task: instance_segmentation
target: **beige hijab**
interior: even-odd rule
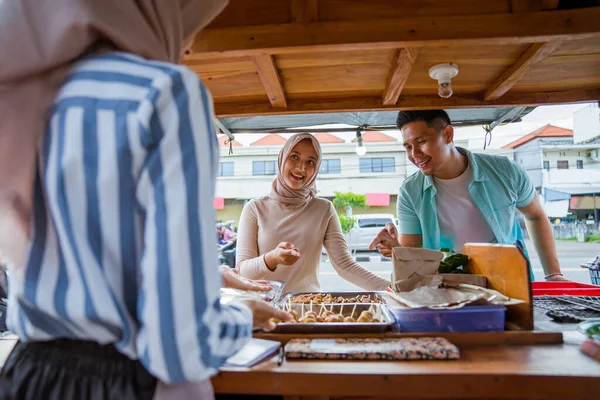
[[[23,264],[28,243],[36,160],[36,147],[44,132],[50,107],[68,72],[68,65],[86,53],[109,49],[125,51],[150,59],[178,63],[181,55],[183,40],[207,25],[227,5],[227,0],[0,0],[0,126],[0,255],[18,266]]]
[[[315,182],[320,168],[322,158],[320,145],[317,139],[312,135],[308,133],[302,133],[294,135],[288,139],[279,154],[278,161],[278,173],[272,185],[272,190],[269,197],[288,205],[298,206],[306,203],[316,196],[317,191]],[[310,139],[317,154],[317,163],[315,173],[302,189],[291,189],[285,182],[283,178],[283,166],[293,148],[301,141],[306,139]]]

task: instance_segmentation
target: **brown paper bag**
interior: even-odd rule
[[[396,247],[392,249],[392,260],[393,264],[392,281],[394,283],[403,280],[420,276],[433,275],[437,273],[440,263],[444,256],[441,251],[418,248]]]

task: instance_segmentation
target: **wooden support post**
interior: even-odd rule
[[[194,45],[194,59],[201,59],[238,57],[267,54],[278,54],[305,53],[315,51],[341,50],[346,51],[425,47],[492,45],[506,45],[518,43],[535,43],[600,37],[600,6],[584,9],[553,11],[542,11],[523,15],[510,13],[482,15],[438,16],[423,16],[357,21],[323,21],[307,24],[292,23],[203,29],[197,36]]]
[[[383,95],[383,105],[395,105],[403,89],[417,57],[418,52],[417,49],[411,48],[404,48],[399,50],[393,64],[387,81],[386,88]]]
[[[534,44],[525,52],[521,58],[498,78],[487,90],[484,95],[485,101],[497,100],[513,87],[516,83],[526,75],[533,66],[546,58],[558,48],[563,43],[560,41],[555,41],[551,42]]]
[[[262,83],[268,96],[270,102],[273,107],[282,108],[287,108],[287,102],[284,90],[273,56],[265,54],[252,56],[252,60],[254,63]]]

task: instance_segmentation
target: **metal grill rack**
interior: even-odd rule
[[[539,296],[533,298],[534,306],[546,311],[546,315],[557,321],[564,322],[580,322],[592,319],[600,318],[600,296]]]

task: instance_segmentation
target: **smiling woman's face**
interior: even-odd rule
[[[283,168],[283,179],[290,189],[302,189],[310,180],[316,172],[316,168],[318,157],[311,140],[309,139],[304,139],[295,145],[285,161]]]

